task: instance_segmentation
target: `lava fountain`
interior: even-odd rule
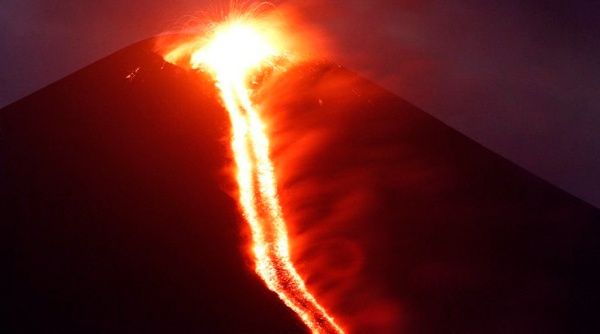
[[[165,54],[165,61],[177,63],[184,59],[189,62],[188,67],[210,73],[215,80],[223,104],[229,115],[231,126],[231,146],[236,167],[236,179],[239,190],[239,205],[251,231],[256,272],[264,281],[269,289],[275,292],[286,305],[296,313],[313,333],[345,333],[334,319],[307,289],[305,284],[291,261],[286,223],[279,201],[273,165],[270,156],[269,140],[260,110],[252,100],[252,89],[261,73],[277,68],[282,60],[289,60],[291,56],[284,46],[288,40],[267,21],[241,16],[232,16],[216,25],[200,39],[174,48]]]

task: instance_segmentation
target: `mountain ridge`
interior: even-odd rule
[[[337,65],[320,63],[297,66],[271,80],[256,95],[268,116],[273,137],[273,153],[285,214],[290,220],[294,257],[309,286],[352,333],[436,333],[449,328],[462,332],[503,333],[504,329],[553,333],[587,333],[599,325],[592,312],[599,295],[593,265],[598,259],[598,210],[498,155],[389,92]],[[220,333],[305,333],[303,326],[254,275],[248,253],[248,239],[232,193],[227,117],[210,78],[171,66],[154,53],[153,38],[122,49],[0,110],[1,159],[4,173],[2,195],[7,244],[11,246],[11,333],[49,331],[73,332],[194,331]]]

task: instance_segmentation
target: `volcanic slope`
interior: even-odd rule
[[[596,312],[599,299],[598,277],[600,215],[597,209],[556,188],[488,150],[388,92],[336,65],[305,63],[265,83],[255,96],[266,112],[284,213],[289,219],[294,259],[312,291],[350,333],[600,333]],[[154,43],[151,39],[119,51],[3,109],[0,114],[3,243],[9,247],[7,268],[8,286],[4,304],[9,306],[4,333],[166,333],[306,333],[304,326],[253,273],[246,228],[236,204],[228,140],[229,122],[210,79],[172,66],[152,52]]]
[[[11,234],[5,236],[14,253],[9,317],[11,328],[8,333],[36,332],[99,333],[305,333],[304,326],[253,273],[246,252],[240,220],[228,179],[228,120],[211,82],[167,64],[152,52],[153,41],[146,41],[117,52],[7,107],[2,110],[2,161],[8,187],[3,187],[7,211],[2,221]]]

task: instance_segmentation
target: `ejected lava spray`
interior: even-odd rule
[[[334,320],[307,289],[304,282],[296,270],[291,260],[286,223],[279,201],[273,166],[270,156],[270,143],[260,111],[252,101],[252,78],[261,72],[274,67],[278,59],[287,57],[281,38],[269,23],[246,17],[231,17],[224,22],[214,27],[201,42],[177,47],[166,54],[165,60],[175,63],[183,57],[189,58],[189,67],[210,73],[214,78],[224,106],[229,115],[231,126],[231,146],[236,166],[236,179],[239,190],[239,204],[251,231],[256,268],[256,272],[264,281],[269,289],[275,292],[286,305],[296,313],[313,333],[345,333]]]

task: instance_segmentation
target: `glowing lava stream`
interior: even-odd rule
[[[251,229],[257,274],[264,280],[269,289],[277,293],[282,301],[297,314],[313,333],[345,333],[334,320],[307,290],[304,282],[292,264],[289,250],[286,223],[279,203],[273,165],[270,159],[269,142],[261,116],[251,100],[250,80],[253,75],[269,66],[271,61],[283,55],[269,35],[257,25],[247,20],[239,19],[226,22],[216,27],[205,44],[191,51],[190,64],[192,68],[205,70],[214,76],[224,105],[228,112],[232,127],[232,135],[231,144],[237,169],[236,177],[239,189],[239,200],[245,218]],[[181,50],[175,49],[164,58],[168,61],[172,61],[181,56]]]

